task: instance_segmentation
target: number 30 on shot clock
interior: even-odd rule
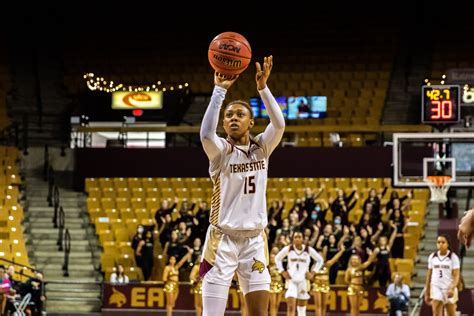
[[[429,85],[431,86],[424,85],[422,88],[422,123],[431,124],[458,123],[460,120],[460,85]]]

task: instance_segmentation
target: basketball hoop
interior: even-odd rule
[[[431,194],[430,201],[437,203],[443,203],[447,202],[447,193],[449,189],[452,178],[451,176],[427,176],[426,178]]]

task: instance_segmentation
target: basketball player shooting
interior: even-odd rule
[[[474,209],[470,209],[472,210],[467,211],[461,220],[460,224],[458,228],[458,238],[460,242],[461,242],[468,247],[471,245],[472,240],[474,237]]]
[[[254,124],[253,115],[250,105],[246,102],[238,100],[228,103],[224,109],[223,126],[228,138],[218,137],[216,133],[220,110],[224,100],[226,92],[236,80],[238,76],[224,76],[216,72],[214,76],[215,87],[210,102],[203,119],[200,134],[202,144],[210,163],[209,172],[214,186],[211,201],[210,224],[203,249],[203,256],[200,267],[200,275],[203,279],[203,316],[224,316],[229,290],[233,276],[236,271],[246,300],[249,315],[268,315],[270,276],[267,268],[268,262],[268,250],[264,230],[267,225],[266,191],[267,179],[267,172],[269,157],[280,141],[284,132],[285,124],[283,115],[278,104],[266,84],[273,66],[273,56],[264,57],[263,66],[256,62],[256,80],[257,88],[269,114],[270,122],[263,133],[251,138],[250,131]]]

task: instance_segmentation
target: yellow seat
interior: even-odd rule
[[[133,177],[135,178],[129,178],[127,179],[128,183],[128,188],[133,190],[133,189],[137,188],[141,188],[143,187],[141,179],[139,178]]]
[[[176,197],[178,197],[180,199],[190,199],[190,193],[188,189],[186,188],[176,188],[175,191]]]
[[[102,188],[102,197],[107,198],[115,198],[116,196],[116,192],[114,187],[109,187],[105,188]]]
[[[146,197],[151,198],[161,199],[162,195],[161,194],[161,190],[158,188],[147,188],[146,191]]]
[[[171,184],[169,179],[167,178],[154,178],[155,184],[156,182],[156,186],[158,189],[167,188],[171,188]]]
[[[91,197],[87,198],[87,209],[89,210],[99,208],[101,207],[100,203],[100,199],[95,198]]]
[[[352,188],[351,187],[351,183],[350,178],[336,178],[334,179],[335,187],[342,189]]]
[[[116,264],[116,258],[119,256],[113,253],[111,254],[106,253],[102,253],[100,258],[101,266],[101,271],[105,273],[106,269],[110,269],[115,268]]]
[[[95,198],[101,198],[102,196],[102,191],[97,187],[90,187],[88,193],[88,197]]]
[[[129,232],[127,228],[122,228],[114,231],[114,240],[117,242],[127,242],[130,240],[129,236]]]
[[[157,185],[154,178],[143,178],[142,181],[142,187],[145,189],[152,188],[156,188],[157,186]]]
[[[206,196],[205,195],[205,191],[201,188],[191,188],[191,199],[204,200],[205,200]]]
[[[367,180],[367,184],[369,188],[380,189],[383,187],[383,179],[381,178],[368,178]]]
[[[145,200],[141,198],[131,198],[130,203],[131,201],[131,208],[133,209],[140,208],[144,208],[146,207]]]
[[[119,177],[121,178],[114,178],[112,179],[114,184],[115,189],[122,188],[126,188],[128,187],[128,183],[127,179],[123,178]]]
[[[127,199],[131,198],[131,192],[129,188],[127,187],[123,187],[121,188],[117,188],[116,191],[116,196],[119,198],[127,198]]]
[[[175,194],[172,188],[162,188],[161,191],[161,195],[163,199],[169,199],[173,200],[175,198]]]
[[[116,207],[115,203],[115,199],[111,198],[101,198],[101,208],[106,209],[112,209]]]
[[[199,188],[199,180],[196,178],[186,178],[184,179],[185,185],[185,187],[189,189],[195,188]]]
[[[184,178],[177,177],[179,178],[170,178],[170,183],[172,188],[174,189],[185,188],[185,183],[183,179]]]
[[[150,219],[152,213],[145,208],[137,208],[135,209],[134,210],[135,214],[135,218],[140,222],[144,219]]]
[[[135,214],[132,210],[131,208],[122,208],[124,209],[119,209],[120,213],[120,218],[125,221],[128,219],[132,219],[135,218]]]
[[[109,230],[110,228],[110,221],[109,217],[97,217],[94,223],[96,232],[98,233],[101,231]]]
[[[130,202],[133,198],[130,199],[126,198],[116,198],[115,200],[115,204],[117,208],[121,209],[122,208],[127,208],[132,206]]]
[[[100,186],[98,180],[95,178],[86,178],[85,181],[85,192],[90,192],[88,191],[92,188],[99,188]]]
[[[107,218],[109,218],[109,220],[116,219],[120,218],[120,214],[117,209],[113,208],[114,209],[105,209],[105,213]]]
[[[114,184],[111,178],[99,178],[99,184],[102,189],[109,188],[114,188]]]

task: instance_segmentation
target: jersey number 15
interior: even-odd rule
[[[244,177],[244,194],[254,194],[255,192],[255,176]]]

